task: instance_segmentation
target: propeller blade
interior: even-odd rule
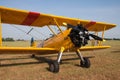
[[[100,37],[92,34],[88,34],[96,40],[98,40],[102,41],[104,40]]]

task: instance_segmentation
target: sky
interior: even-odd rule
[[[120,0],[0,0],[0,6],[2,6],[12,8],[23,10],[25,10],[37,12],[43,13],[56,15],[60,16],[64,16],[73,18],[77,18],[85,20],[89,20],[103,22],[112,23],[117,25],[116,27],[110,30],[106,31],[105,36],[107,38],[120,38],[120,4]],[[25,39],[30,39],[32,36],[36,38],[36,39],[45,38],[43,35],[47,37],[51,35],[47,33],[49,32],[48,29],[45,27],[40,29],[38,28],[33,29],[33,31],[29,34],[31,35],[26,35],[26,33],[24,32],[28,32],[31,28],[30,27],[18,26],[21,29],[25,31],[23,31],[21,31],[14,27],[8,24],[2,24],[3,28],[1,29],[3,29],[2,34],[3,32],[3,37],[12,37],[16,39],[20,39],[18,38]]]

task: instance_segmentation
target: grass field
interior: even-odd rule
[[[85,56],[95,56],[95,58],[91,58],[91,64],[92,64],[90,68],[86,69],[79,66],[79,59],[75,60],[63,61],[63,62],[60,66],[60,72],[56,74],[48,71],[48,64],[39,60],[36,58],[30,58],[30,55],[22,54],[10,55],[4,54],[0,55],[1,66],[0,67],[0,80],[120,80],[120,41],[114,41],[110,40],[112,41],[107,41],[107,42],[103,44],[107,45],[111,45],[112,47],[108,49],[93,51],[86,51],[81,53]],[[18,44],[20,46],[24,46],[30,44],[27,42],[16,42],[15,43],[9,42],[2,44],[5,46],[13,45],[11,46],[17,46],[16,44]],[[67,53],[65,54],[70,54],[68,57],[68,55],[61,57],[64,59],[73,58],[77,58],[77,57],[74,52],[70,52],[72,53]],[[56,57],[56,55],[45,55],[43,56],[37,55],[37,57],[42,59],[44,57],[51,59],[55,59]]]

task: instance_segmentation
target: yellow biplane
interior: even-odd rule
[[[31,55],[34,51],[35,54],[45,55],[43,54],[51,54],[58,53],[57,60],[49,62],[49,70],[56,73],[59,72],[59,66],[63,52],[68,51],[75,51],[78,56],[80,59],[80,66],[87,68],[91,67],[90,66],[90,59],[82,56],[80,51],[93,50],[110,48],[110,46],[104,46],[102,45],[102,41],[104,41],[104,32],[116,26],[115,24],[104,23],[100,22],[91,21],[87,20],[83,20],[74,18],[70,18],[66,17],[58,16],[47,14],[40,13],[14,9],[3,7],[1,5],[0,10],[0,54],[7,53],[16,53],[21,52],[28,53],[28,51]],[[55,35],[45,40],[44,41],[42,45],[36,46],[35,42],[33,39],[31,42],[31,46],[29,47],[6,47],[2,46],[2,27],[1,23],[14,24],[19,25],[23,25],[37,27],[41,27],[48,26],[49,30]],[[91,36],[97,44],[94,44],[90,46],[85,46],[87,45],[89,40]],[[51,27],[51,25],[55,26],[59,29],[60,33],[57,34]],[[102,37],[97,36],[98,32],[102,32]],[[61,27],[62,26],[66,27],[66,30],[62,31]],[[92,34],[88,31],[94,32],[97,34]]]

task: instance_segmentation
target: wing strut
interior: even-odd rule
[[[102,38],[104,38],[104,34],[106,27],[105,25],[104,28],[104,29],[102,33]]]
[[[0,13],[0,47],[2,47],[2,29],[1,18],[1,11]]]
[[[102,38],[104,39],[104,34],[105,32],[106,26],[104,26],[102,34]],[[102,46],[102,41],[100,41],[99,45]],[[106,40],[102,40],[104,41]]]
[[[51,26],[47,25],[51,32],[55,35],[58,35],[49,27]]]
[[[59,30],[63,33],[56,19],[54,17],[54,22],[55,22]]]

